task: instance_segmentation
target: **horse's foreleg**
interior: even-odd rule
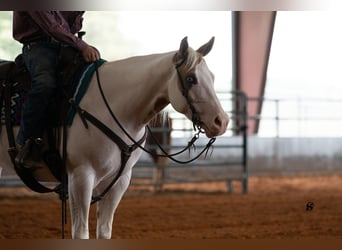
[[[114,216],[115,211],[123,195],[127,189],[129,185],[131,177],[131,170],[125,174],[120,177],[117,182],[107,194],[98,202],[97,207],[97,239],[110,239],[112,235],[112,228]]]
[[[71,216],[72,226],[72,239],[89,239],[89,229],[88,224],[89,212],[94,180],[94,176],[86,171],[87,167],[78,167],[68,174],[69,182],[69,195]]]

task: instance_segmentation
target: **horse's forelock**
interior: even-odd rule
[[[191,48],[189,46],[188,50],[187,59],[185,63],[185,64],[190,70],[194,68],[202,59],[203,57],[202,55]]]

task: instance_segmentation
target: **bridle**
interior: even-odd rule
[[[185,64],[186,59],[183,59],[182,61],[175,65],[180,85],[180,90],[183,96],[186,100],[189,107],[191,111],[191,114],[194,131],[198,130],[199,131],[204,132],[201,127],[201,122],[200,117],[198,113],[192,103],[189,97],[188,93],[190,89],[193,85],[197,84],[197,80],[195,76],[193,74],[189,74],[184,77],[182,75],[180,71],[180,67]]]

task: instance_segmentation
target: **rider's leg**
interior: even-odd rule
[[[56,89],[57,68],[59,55],[60,46],[58,44],[42,43],[31,45],[25,45],[23,49],[23,58],[31,77],[32,82],[31,85],[31,89],[28,93],[22,111],[21,124],[17,139],[17,143],[20,145],[24,145],[27,140],[34,138],[41,137],[45,123],[45,118],[49,102]],[[25,152],[19,152],[19,155],[25,155]],[[23,147],[24,151],[29,149],[27,147]]]

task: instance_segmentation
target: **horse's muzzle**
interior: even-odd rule
[[[228,115],[224,112],[219,114],[208,124],[203,124],[202,126],[204,130],[207,137],[210,138],[214,137],[219,136],[225,133],[227,129],[229,121],[229,119]]]

